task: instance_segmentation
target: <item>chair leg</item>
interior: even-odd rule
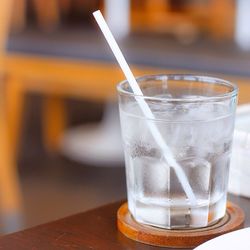
[[[42,117],[43,127],[43,140],[45,148],[48,152],[57,152],[59,148],[60,144],[60,141],[65,130],[67,117],[66,116],[65,104],[63,99],[59,97],[53,96],[49,96],[51,97],[45,97],[43,104],[43,113]]]
[[[15,32],[19,32],[23,30],[26,26],[27,19],[26,14],[27,14],[26,12],[27,4],[27,0],[17,0],[19,1],[15,1],[12,8],[11,23],[11,27]]]
[[[41,28],[46,31],[52,31],[59,25],[60,21],[60,14],[59,10],[58,1],[56,0],[33,0],[33,2],[38,23],[40,27]]]
[[[21,129],[23,113],[24,103],[24,93],[22,81],[21,83],[18,79],[18,78],[9,77],[8,79],[7,77],[7,82],[5,87],[6,89],[6,106],[8,123],[8,127],[10,139],[10,146],[13,153],[13,158],[14,156],[15,160],[18,153],[18,145],[19,147]]]
[[[21,194],[19,186],[19,181],[16,163],[13,156],[13,151],[11,150],[7,125],[6,112],[6,105],[5,100],[3,94],[0,97],[0,150],[1,154],[0,161],[0,208],[3,215],[3,229],[4,233],[14,231],[20,229],[22,223],[21,216]]]

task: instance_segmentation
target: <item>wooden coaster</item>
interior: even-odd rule
[[[164,247],[183,248],[192,248],[197,246],[201,244],[206,241],[223,234],[238,229],[242,228],[244,223],[244,213],[240,207],[233,203],[228,202],[226,215],[219,221],[215,224],[204,228],[183,230],[172,230],[162,229],[145,225],[140,224],[135,221],[128,209],[127,203],[125,203],[118,209],[117,216],[117,221],[118,229],[127,237],[136,241],[147,244],[151,245]]]

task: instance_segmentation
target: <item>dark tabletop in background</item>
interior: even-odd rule
[[[193,43],[188,45],[182,45],[172,38],[165,36],[151,36],[144,34],[133,34],[118,42],[119,43],[129,63],[159,67],[176,70],[177,69],[200,71],[204,74],[209,73],[219,73],[243,76],[250,76],[250,52],[240,51],[233,42],[213,42],[201,38]],[[19,34],[13,34],[9,37],[8,46],[8,50],[12,52],[21,52],[42,55],[57,56],[67,58],[82,60],[90,59],[91,60],[115,61],[114,57],[102,35],[99,31],[95,30],[73,29],[59,30],[50,34],[46,34],[33,29],[29,29]]]

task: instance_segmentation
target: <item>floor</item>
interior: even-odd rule
[[[24,223],[19,229],[26,228],[90,209],[109,202],[119,200],[126,197],[125,175],[123,166],[118,166],[113,168],[89,166],[83,163],[72,162],[59,154],[47,154],[41,144],[41,125],[40,112],[42,97],[38,96],[29,96],[26,103],[22,138],[20,149],[18,168],[19,168],[24,208]],[[101,118],[102,112],[102,105],[78,101],[66,100],[68,104],[71,125],[82,123],[97,121]]]
[[[33,170],[28,172],[27,169],[21,175],[21,181],[24,203],[24,227],[29,227],[66,216],[72,214],[85,211],[89,209],[93,208],[112,201],[116,201],[125,197],[125,189],[124,168],[102,168],[88,167],[64,160],[59,157],[47,157],[38,164],[32,163],[32,166],[24,166],[29,168],[33,167]]]

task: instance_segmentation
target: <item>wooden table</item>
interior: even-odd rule
[[[132,241],[124,236],[117,230],[116,223],[116,213],[118,208],[122,202],[118,202],[110,204],[92,210],[55,221],[22,231],[4,236],[0,240],[0,249],[14,249],[12,250],[34,249],[38,250],[55,249],[107,249],[111,250],[115,249],[119,250],[126,249],[141,249],[154,250],[168,249],[164,248],[154,247]],[[245,226],[250,226],[250,199],[243,198],[230,195],[229,199],[241,206],[241,208],[245,211],[246,217]]]

